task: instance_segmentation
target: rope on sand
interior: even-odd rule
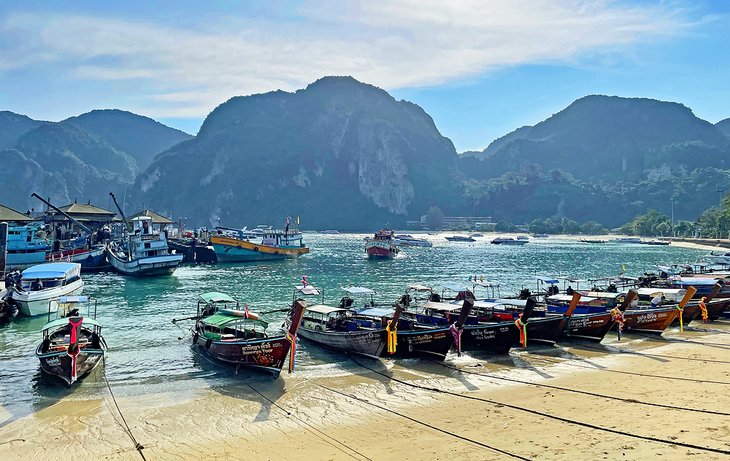
[[[143,452],[144,447],[137,441],[132,432],[122,412],[114,395],[110,384],[106,375],[106,371],[105,354],[102,357],[103,370],[102,375],[108,389],[117,411],[121,417],[121,421],[120,425],[124,431],[129,437],[133,443],[137,451],[140,455],[143,461],[147,461]]]
[[[579,421],[539,411],[489,399],[467,395],[427,386],[420,385],[395,378],[377,370],[367,366],[354,359],[351,359],[356,363],[362,367],[369,370],[390,380],[403,384],[407,386],[437,393],[450,395],[466,399],[479,401],[499,407],[504,407],[512,409],[582,427],[620,435],[641,440],[650,441],[667,445],[678,446],[691,449],[721,454],[730,455],[730,450],[709,447],[655,437],[642,435],[601,426],[594,424]]]
[[[337,449],[346,455],[354,459],[359,459],[351,453],[345,450],[349,450],[358,455],[362,458],[368,461],[373,461],[373,460],[355,449],[316,428],[304,420],[285,408],[281,406],[248,383],[245,384],[265,400],[275,407],[283,412],[288,416],[292,417],[303,427],[325,442]],[[344,447],[345,449],[338,446],[335,443]]]
[[[315,384],[329,391],[338,394],[347,398],[367,404],[379,409],[386,411],[413,422],[450,436],[472,443],[483,448],[497,452],[513,458],[525,461],[531,461],[530,459],[483,443],[478,441],[458,434],[438,427],[420,420],[406,415],[381,405],[374,403],[367,399],[343,392],[318,383]]]

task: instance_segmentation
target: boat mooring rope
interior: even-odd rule
[[[134,445],[136,450],[140,455],[143,461],[147,461],[143,452],[144,446],[139,443],[134,436],[121,410],[115,397],[110,384],[106,375],[106,370],[105,355],[103,355],[102,360],[103,370],[102,375],[118,413],[120,416],[122,421],[120,425],[125,432],[130,438]]]
[[[350,359],[362,367],[369,370],[390,380],[403,384],[407,386],[432,392],[450,395],[466,399],[479,401],[499,407],[506,407],[512,409],[582,427],[620,435],[641,440],[656,442],[661,444],[679,446],[691,449],[721,454],[730,455],[730,450],[709,447],[671,440],[663,439],[655,437],[642,435],[610,428],[555,415],[537,410],[526,408],[511,404],[484,398],[462,394],[432,387],[408,382],[388,375],[384,373],[360,363],[355,358]]]
[[[716,415],[723,416],[730,416],[730,413],[726,412],[685,407],[648,402],[642,401],[632,398],[619,397],[592,392],[552,385],[505,377],[496,375],[465,370],[440,362],[429,360],[432,362],[443,367],[457,371],[460,373],[486,377],[492,379],[500,380],[539,387],[575,393],[624,402],[662,408]]]
[[[351,453],[336,445],[335,443],[340,445],[346,449],[351,451],[367,461],[373,461],[373,460],[355,449],[316,428],[292,412],[281,406],[248,383],[245,384],[252,389],[252,390],[273,406],[285,413],[288,416],[292,417],[303,427],[325,442],[332,446],[346,455],[354,459],[359,459]]]
[[[350,399],[364,403],[393,414],[413,422],[458,439],[469,442],[483,448],[517,459],[525,461],[533,461],[530,459],[489,445],[433,425],[415,418],[409,416],[373,402],[367,399],[337,390],[321,384],[315,383],[324,389]]]
[[[610,372],[615,373],[636,376],[660,379],[673,380],[705,384],[730,385],[730,382],[723,381],[705,380],[692,378],[661,375],[656,375],[652,374],[611,369],[607,367],[598,368],[593,366],[582,365],[571,360],[563,360],[546,356],[541,356],[541,360],[546,360],[555,364],[566,365],[590,370]]]

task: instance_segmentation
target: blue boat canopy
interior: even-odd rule
[[[537,279],[538,280],[550,285],[556,285],[560,283],[561,282],[557,279],[550,277],[542,276],[538,276]]]
[[[69,278],[75,276],[79,276],[81,266],[79,263],[59,262],[54,263],[47,263],[36,265],[24,270],[22,273],[22,279],[26,280],[31,279],[50,279]]]
[[[368,308],[356,311],[358,315],[373,317],[392,317],[394,313],[394,310],[389,308],[381,308],[375,307],[373,308]]]

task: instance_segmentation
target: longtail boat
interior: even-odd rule
[[[258,315],[250,311],[246,305],[241,310],[238,302],[227,294],[216,292],[210,292],[200,295],[197,308],[196,323],[192,330],[192,345],[198,347],[213,358],[232,365],[264,371],[278,377],[288,356],[289,359],[289,372],[293,372],[297,333],[306,304],[304,301],[295,302],[289,315],[287,331],[271,335],[267,333],[268,323],[259,319]]]
[[[96,303],[94,303],[94,311],[91,317],[91,306],[87,296],[65,296],[49,302],[49,308],[48,312],[49,320],[42,328],[43,339],[36,349],[36,355],[40,362],[42,372],[62,380],[70,386],[94,369],[102,359],[107,348],[106,342],[101,334],[102,325],[96,320]],[[80,310],[83,306],[87,306],[88,316],[81,315]],[[50,320],[51,314],[55,312],[57,319]]]
[[[380,357],[388,344],[388,335],[387,326],[373,322],[367,319],[357,318],[357,312],[349,307],[337,307],[325,305],[323,291],[311,285],[305,284],[295,287],[293,303],[297,302],[296,295],[300,294],[310,296],[322,296],[322,303],[307,306],[303,316],[299,334],[305,339],[329,348],[375,358]],[[395,325],[399,320],[401,310],[397,307],[391,320]]]

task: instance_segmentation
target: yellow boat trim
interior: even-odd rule
[[[241,248],[247,250],[267,254],[300,255],[309,253],[309,247],[291,248],[285,248],[269,246],[232,238],[221,236],[211,236],[210,239],[211,244],[225,245],[226,246]]]

